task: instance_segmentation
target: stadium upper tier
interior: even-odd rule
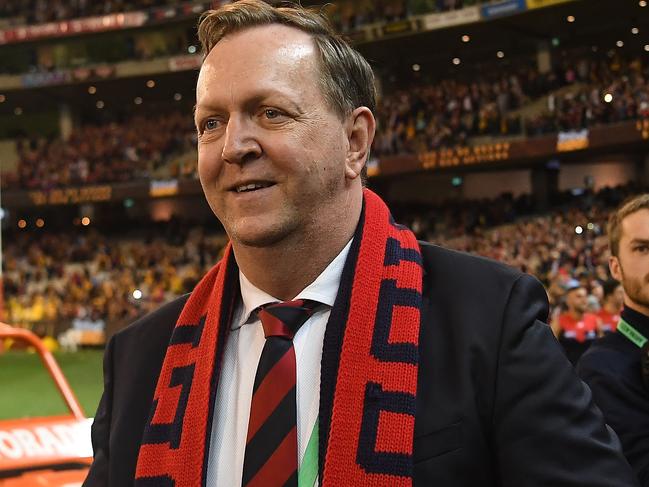
[[[385,86],[377,114],[378,129],[373,149],[374,156],[381,158],[405,154],[413,154],[471,143],[474,136],[488,136],[492,141],[504,137],[531,137],[541,134],[579,130],[597,125],[641,118],[649,119],[649,66],[646,59],[625,59],[621,56],[589,52],[585,54],[566,54],[554,70],[544,74],[529,66],[512,66],[510,70],[486,72],[472,80],[453,79],[423,80],[409,86],[395,89]],[[133,116],[124,122],[81,126],[73,130],[68,140],[25,137],[17,142],[18,163],[16,169],[3,177],[3,188],[42,189],[100,183],[112,183],[157,177],[195,177],[195,155],[196,137],[190,109],[169,112]]]
[[[374,147],[376,155],[392,155],[406,153],[419,153],[450,146],[465,144],[469,138],[477,136],[527,136],[579,130],[596,125],[649,117],[649,66],[645,57],[626,59],[613,52],[590,52],[585,55],[565,54],[553,69],[543,74],[531,66],[512,67],[509,71],[493,70],[469,80],[458,77],[401,87],[385,96],[378,111],[379,129]]]
[[[9,26],[40,24],[87,17],[146,10],[159,7],[174,6],[179,2],[168,0],[123,0],[119,1],[107,0],[94,1],[84,0],[8,0],[0,3],[0,21]],[[339,0],[328,3],[327,10],[335,25],[342,31],[349,31],[363,25],[380,21],[390,21],[403,19],[410,15],[457,9],[488,2],[486,0]],[[326,3],[317,1],[303,1],[303,5],[316,5]],[[229,3],[228,1],[217,1],[213,3]]]

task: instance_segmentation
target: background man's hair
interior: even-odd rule
[[[274,24],[278,24],[290,26],[309,34],[313,39],[317,51],[320,71],[319,79],[324,96],[332,109],[343,119],[357,107],[365,106],[374,112],[376,107],[376,91],[373,72],[367,61],[340,36],[336,33],[324,14],[319,11],[288,2],[283,6],[275,7],[261,0],[242,0],[205,12],[200,19],[198,29],[198,37],[202,47],[203,55],[207,56],[214,46],[227,35],[250,27]]]
[[[613,295],[615,291],[621,284],[617,281],[613,279],[610,279],[602,283],[603,295],[604,298],[606,298]]]
[[[643,209],[649,209],[649,193],[638,195],[627,200],[610,216],[607,231],[608,235],[610,252],[612,256],[618,256],[619,250],[619,246],[621,235],[621,223],[626,217]]]

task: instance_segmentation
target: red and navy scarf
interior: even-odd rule
[[[326,328],[322,356],[319,419],[319,479],[322,487],[338,487],[343,485],[404,487],[412,485],[413,463],[413,443],[418,365],[418,344],[422,295],[422,263],[418,243],[412,232],[394,222],[387,207],[377,195],[366,189],[362,214],[344,268],[337,297]],[[224,347],[239,290],[238,269],[229,244],[222,261],[209,271],[193,291],[180,314],[166,352],[138,457],[135,486],[140,487],[196,487],[205,485],[214,405]]]

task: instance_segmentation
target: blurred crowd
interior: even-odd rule
[[[591,53],[578,55],[566,53],[556,64],[555,69],[542,73],[532,66],[514,66],[491,76],[489,70],[464,81],[461,75],[449,79],[419,81],[415,84],[388,91],[381,101],[378,113],[378,131],[375,143],[375,155],[414,153],[463,144],[472,136],[524,135],[531,136],[562,131],[578,130],[596,125],[649,117],[649,64],[642,58],[625,59],[614,53]],[[540,99],[545,101],[542,107],[526,117],[522,116],[518,110]]]
[[[347,33],[356,30],[364,25],[380,22],[392,22],[402,20],[410,16],[436,12],[442,12],[459,9],[487,2],[491,0],[340,0],[333,2],[327,3],[326,8],[327,13],[333,24],[340,32]]]
[[[29,233],[19,233],[6,244],[4,256],[6,306],[10,322],[38,326],[46,323],[58,327],[100,325],[110,329],[119,328],[176,296],[189,292],[200,278],[218,259],[225,243],[223,234],[208,235],[202,228],[185,226],[173,221],[162,226],[152,226],[127,235],[105,235],[95,232],[80,232],[76,234],[45,234],[36,241]],[[535,215],[529,195],[515,199],[505,195],[494,200],[454,202],[432,208],[394,205],[395,218],[411,227],[420,238],[447,247],[488,257],[506,263],[536,276],[545,285],[551,306],[549,322],[556,325],[567,304],[566,296],[578,286],[584,294],[583,301],[589,312],[598,312],[604,307],[604,288],[609,280],[606,223],[611,210],[627,197],[638,192],[640,188],[625,186],[577,196],[565,193],[551,212]]]
[[[649,65],[644,58],[625,59],[615,56],[608,56],[595,60],[582,59],[572,67],[567,66],[563,73],[563,81],[566,85],[579,83],[578,89],[567,92],[560,96],[549,95],[547,109],[535,117],[530,118],[526,123],[526,134],[531,135],[583,129],[595,125],[649,117]]]
[[[5,0],[0,3],[0,19],[9,20],[9,25],[38,24],[78,18],[149,9],[149,8],[175,5],[179,3],[170,0],[52,0]]]
[[[14,19],[9,25],[36,24],[92,16],[149,9],[156,7],[173,6],[179,3],[169,0],[102,0],[98,1],[82,0],[7,0],[0,3],[0,19]],[[410,15],[452,10],[487,2],[489,0],[338,0],[327,4],[327,9],[335,26],[343,32],[354,30],[364,25],[382,21],[394,21],[403,19]],[[306,5],[325,3],[317,1],[302,2]]]
[[[47,189],[61,186],[132,181],[141,178],[149,178],[174,157],[196,147],[196,134],[190,114],[175,112],[154,117],[136,116],[123,123],[111,123],[103,125],[87,125],[74,130],[67,141],[59,139],[26,139],[18,142],[19,161],[17,174],[8,174],[3,184],[13,188],[17,185],[25,189]]]
[[[5,247],[3,256],[5,304],[9,322],[41,329],[50,334],[57,333],[71,326],[82,328],[102,328],[121,327],[172,298],[190,291],[209,267],[217,261],[224,244],[224,236],[206,236],[200,228],[189,229],[167,224],[164,228],[154,227],[132,236],[109,236],[94,232],[44,234],[37,241],[29,234],[19,234]]]

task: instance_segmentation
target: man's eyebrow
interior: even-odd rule
[[[631,240],[631,244],[642,244],[649,245],[649,239],[647,238],[635,238]]]

